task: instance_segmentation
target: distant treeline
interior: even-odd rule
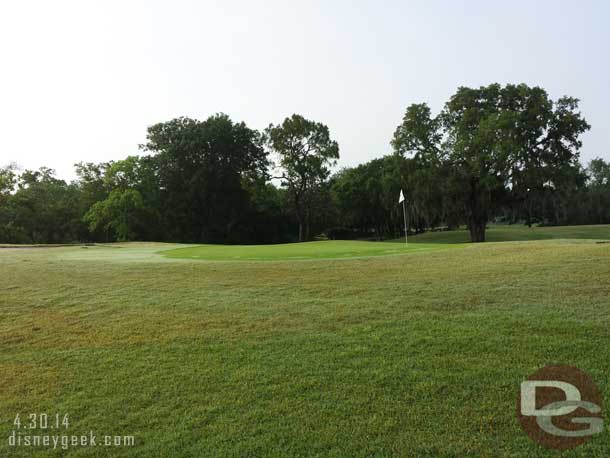
[[[294,115],[260,133],[221,114],[199,121],[183,117],[149,127],[141,155],[110,162],[76,164],[77,179],[69,184],[55,177],[53,170],[21,171],[11,164],[0,169],[0,243],[61,243],[77,241],[103,242],[133,240],[245,244],[308,240],[323,233],[330,238],[384,238],[400,236],[403,226],[402,208],[397,203],[401,188],[406,192],[410,231],[418,232],[441,227],[452,229],[464,224],[470,229],[471,241],[485,241],[485,226],[489,221],[553,225],[610,223],[610,163],[597,158],[584,167],[579,163],[580,135],[590,127],[578,111],[578,100],[567,96],[552,102],[542,88],[523,85],[492,85],[475,89],[461,87],[436,117],[425,104],[410,105],[391,142],[393,153],[358,166],[330,173],[339,156],[339,148],[325,125]]]

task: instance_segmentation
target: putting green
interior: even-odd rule
[[[416,244],[411,244],[407,246],[398,243],[355,241],[320,241],[314,242],[268,245],[203,245],[163,251],[160,253],[166,257],[218,261],[247,261],[280,260],[334,259],[362,257],[396,255],[417,252],[460,247],[464,245]]]

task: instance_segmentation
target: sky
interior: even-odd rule
[[[554,100],[566,94],[581,99],[580,109],[593,128],[583,136],[582,161],[599,156],[610,161],[610,1],[589,1],[493,1],[289,0],[159,1],[115,0],[41,1],[17,0],[0,2],[0,166],[14,161],[23,168],[52,167],[62,179],[74,179],[73,163],[117,160],[139,152],[138,145],[145,142],[147,126],[181,116],[203,119],[220,111],[258,130],[295,113],[326,124],[341,147],[339,167],[355,165],[391,152],[390,140],[408,104],[427,102],[436,114],[459,86],[476,87],[494,82],[543,86]]]

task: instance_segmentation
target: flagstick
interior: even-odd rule
[[[407,223],[406,212],[405,201],[406,199],[402,201],[403,207],[403,213],[404,221],[405,239],[405,243],[408,247],[408,242]]]

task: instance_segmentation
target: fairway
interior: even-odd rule
[[[600,240],[606,240],[610,239],[610,225],[568,226],[529,227],[522,225],[489,225],[487,232],[487,242],[525,241],[540,240],[567,239]],[[468,231],[461,229],[461,230],[437,232],[428,232],[410,238],[410,243],[439,244],[446,244],[467,243],[469,238]],[[396,239],[394,242],[400,243],[403,239]]]
[[[250,262],[208,262],[170,257],[176,252],[208,249],[149,243],[100,246],[0,250],[1,293],[0,298],[0,415],[0,456],[344,457],[461,456],[552,456],[523,435],[515,416],[516,395],[521,381],[540,366],[553,363],[575,364],[591,375],[606,398],[610,395],[608,331],[610,324],[610,244],[583,239],[471,244],[461,249],[430,249],[380,256],[391,243],[322,242],[281,249],[292,256],[311,248],[318,255],[341,257],[361,246],[371,250],[368,258]],[[52,450],[8,446],[14,414],[31,412],[69,414],[71,434],[134,435],[136,444],[132,448]],[[610,438],[605,432],[568,456],[606,457]],[[256,256],[278,256],[266,247],[251,247],[262,251]]]
[[[382,242],[350,241],[324,241],[300,243],[271,245],[201,245],[192,247],[163,251],[162,254],[170,258],[181,258],[220,261],[250,261],[328,259],[380,256],[397,255],[422,251],[428,251],[442,249],[448,247],[439,244],[421,243],[405,245],[403,238],[402,244]],[[457,248],[462,245],[451,245],[450,248]]]

